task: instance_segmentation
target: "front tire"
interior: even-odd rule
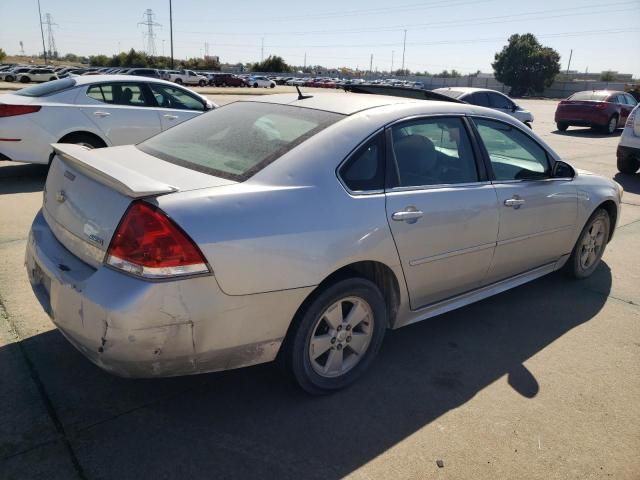
[[[524,123],[529,129],[533,129],[533,127],[531,123],[532,122],[524,122]]]
[[[592,275],[598,266],[604,252],[609,236],[611,225],[611,220],[606,210],[601,207],[594,212],[585,225],[565,267],[566,273],[571,277],[578,279],[584,279]]]
[[[563,132],[567,130],[569,126],[567,123],[563,122],[557,122],[557,130]]]
[[[198,84],[200,87],[204,87],[206,85],[206,81],[204,80],[200,80],[198,83]]]
[[[378,287],[370,281],[362,278],[349,278],[335,283],[319,293],[298,313],[284,343],[281,353],[281,359],[294,380],[303,390],[316,395],[327,394],[347,387],[357,380],[371,365],[383,341],[387,325],[387,312],[384,299]]]
[[[253,88],[258,88],[258,83],[254,83],[253,86]]]
[[[25,84],[30,82],[31,81],[29,77],[24,76],[20,78],[20,82]]]

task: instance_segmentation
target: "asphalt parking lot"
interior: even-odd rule
[[[519,102],[535,114],[534,130],[571,164],[617,180],[625,189],[624,204],[616,233],[595,276],[583,282],[571,281],[557,273],[473,305],[388,334],[374,369],[352,388],[328,397],[308,397],[286,381],[275,365],[268,364],[235,371],[161,380],[126,380],[109,375],[88,362],[53,327],[31,292],[22,263],[30,223],[40,206],[46,168],[0,161],[0,470],[0,479],[281,478],[436,479],[640,479],[640,206],[640,177],[617,174],[614,152],[620,135],[606,136],[581,128],[558,133],[552,120],[556,101],[530,100]],[[234,95],[215,95],[210,98],[220,105],[236,99]]]

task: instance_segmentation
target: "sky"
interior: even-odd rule
[[[607,2],[590,0],[539,0],[535,2],[508,0],[368,0],[335,1],[263,0],[226,1],[196,0],[173,0],[174,57],[179,58],[201,56],[206,52],[205,41],[210,55],[219,55],[221,62],[255,62],[272,54],[281,56],[291,65],[309,65],[368,69],[373,55],[373,68],[380,70],[399,69],[402,65],[404,33],[406,29],[405,67],[415,71],[439,72],[454,69],[464,73],[480,71],[490,72],[494,54],[502,48],[512,33],[534,33],[541,43],[558,51],[561,57],[562,69],[566,69],[572,49],[571,70],[595,72],[613,70],[640,77],[640,0],[611,0]],[[146,49],[144,14],[150,8],[158,25],[154,28],[156,53],[169,55],[169,0],[83,0],[40,0],[43,17],[48,12],[56,25],[53,30],[58,51],[62,54],[111,54],[131,49]],[[28,55],[43,51],[36,0],[0,0],[0,47],[10,54],[19,54],[21,40]]]

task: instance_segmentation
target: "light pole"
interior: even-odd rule
[[[174,69],[174,56],[173,41],[172,20],[172,1],[170,0],[169,1],[170,24],[170,39],[171,61],[171,69]]]
[[[405,57],[406,43],[406,39],[407,31],[408,30],[404,29],[404,37],[403,46],[402,65],[402,72],[404,76],[405,74]]]
[[[43,49],[44,58],[44,62],[46,65],[47,61],[47,53],[44,39],[44,35],[42,23],[42,17],[40,4],[40,0],[38,0],[38,1],[39,23],[41,32]]]

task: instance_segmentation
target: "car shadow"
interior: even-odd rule
[[[622,128],[618,129],[612,134],[603,133],[598,130],[590,128],[581,128],[575,129],[574,127],[570,127],[570,129],[565,131],[555,130],[550,132],[553,134],[562,136],[575,137],[598,138],[613,138],[620,137],[622,133]]]
[[[55,329],[22,341],[22,346],[46,392],[87,477],[129,479],[150,478],[342,478],[453,409],[463,405],[489,385],[506,376],[514,395],[530,399],[537,396],[543,382],[524,366],[526,361],[574,328],[592,319],[603,307],[611,287],[611,271],[603,262],[588,286],[556,273],[486,300],[424,322],[389,332],[372,370],[351,388],[326,397],[310,397],[288,382],[274,363],[239,370],[172,379],[130,380],[114,377],[90,364]]]
[[[640,173],[630,174],[618,173],[612,178],[617,182],[623,187],[625,192],[640,194]]]
[[[22,193],[40,191],[43,189],[48,171],[48,165],[35,164],[17,163],[7,161],[0,161],[0,195],[15,193]]]

